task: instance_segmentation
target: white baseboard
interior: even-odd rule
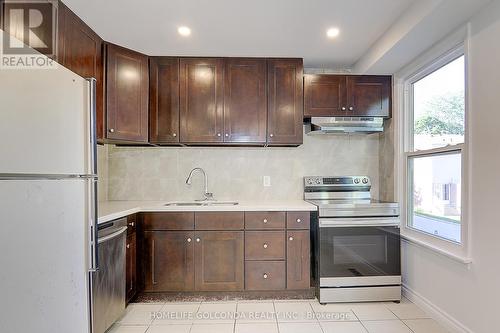
[[[403,295],[431,316],[435,320],[445,328],[451,333],[475,333],[469,329],[452,316],[435,305],[429,300],[405,285],[403,285],[402,292],[403,290]]]

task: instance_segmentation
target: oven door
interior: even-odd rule
[[[399,220],[396,216],[387,218],[335,218],[319,220],[320,256],[320,287],[378,286],[389,285],[401,285],[400,240]]]

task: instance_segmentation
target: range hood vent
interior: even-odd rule
[[[306,134],[310,135],[321,134],[357,133],[378,133],[383,132],[383,118],[379,117],[312,117],[309,123],[306,124]]]

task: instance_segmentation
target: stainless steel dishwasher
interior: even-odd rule
[[[125,310],[126,286],[125,268],[126,256],[126,241],[127,219],[125,218],[101,224],[98,227],[98,270],[94,273],[92,281],[93,311],[93,333],[104,333],[112,324],[118,320]]]

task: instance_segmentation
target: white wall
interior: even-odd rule
[[[405,286],[411,290],[418,301],[425,303],[444,319],[458,331],[484,333],[496,332],[500,331],[500,245],[500,219],[499,215],[500,199],[500,29],[500,1],[496,0],[471,20],[470,62],[469,66],[470,88],[470,116],[468,120],[470,127],[470,193],[469,208],[471,232],[471,256],[473,261],[470,267],[414,244],[403,242],[403,276]]]
[[[209,178],[209,190],[213,192],[216,199],[237,200],[264,200],[303,199],[303,177],[318,175],[369,175],[372,180],[372,196],[379,198],[379,134],[365,135],[304,136],[304,144],[296,148],[273,148],[189,147],[133,148],[109,146],[108,200],[189,200],[201,198],[203,186],[201,175],[195,175],[191,188],[184,184],[190,170],[195,167],[202,167],[207,171]],[[263,176],[271,176],[271,187],[263,187]]]

